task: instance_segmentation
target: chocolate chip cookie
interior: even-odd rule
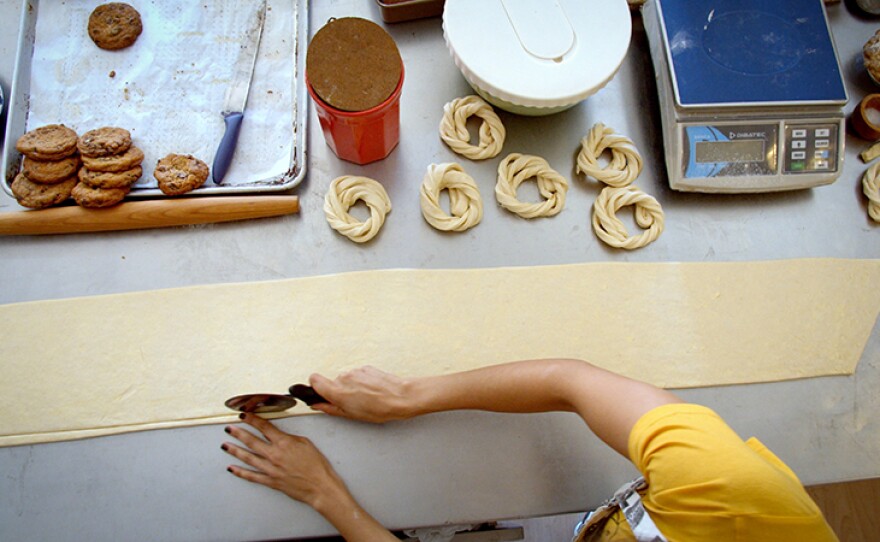
[[[170,154],[159,160],[153,174],[157,180],[160,190],[167,195],[180,195],[195,189],[204,184],[209,174],[208,166],[202,161],[190,155]]]
[[[43,184],[54,184],[65,180],[76,174],[80,164],[80,160],[78,155],[74,155],[55,161],[48,161],[34,160],[26,156],[22,162],[22,171],[31,181]]]
[[[138,180],[142,174],[142,167],[136,166],[132,169],[120,172],[103,172],[93,171],[84,167],[79,170],[78,175],[79,180],[90,187],[95,188],[111,189],[118,188],[128,188]]]
[[[120,188],[93,188],[82,182],[77,184],[72,191],[72,196],[78,205],[88,208],[100,208],[112,206],[122,201],[130,190],[128,187]]]
[[[13,181],[11,188],[14,195],[19,204],[25,207],[36,209],[46,208],[61,203],[70,197],[73,189],[77,184],[76,175],[56,184],[45,184],[35,183],[27,178],[23,173],[19,173]]]
[[[62,124],[51,124],[37,128],[26,133],[19,138],[16,143],[16,149],[27,157],[35,160],[50,161],[63,159],[75,153],[77,149],[77,136],[76,132]]]
[[[141,164],[144,158],[144,154],[138,147],[132,146],[122,154],[97,157],[82,156],[82,160],[85,167],[93,171],[100,172],[120,172],[129,170]]]
[[[116,50],[128,47],[134,43],[143,30],[141,18],[139,12],[129,4],[113,2],[98,6],[90,15],[87,28],[90,37],[98,47],[108,50]]]
[[[81,154],[85,157],[94,158],[121,154],[126,152],[131,147],[132,143],[130,132],[122,128],[114,127],[104,127],[91,130],[79,137],[76,146]]]

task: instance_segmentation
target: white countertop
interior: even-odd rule
[[[309,112],[307,178],[294,192],[303,198],[300,215],[246,222],[145,231],[36,237],[0,237],[0,303],[82,296],[213,283],[278,279],[366,269],[488,267],[603,261],[740,261],[813,257],[880,258],[880,228],[868,220],[858,181],[865,167],[856,156],[867,144],[848,136],[845,170],[834,185],[791,193],[735,196],[684,194],[671,191],[665,183],[657,103],[646,39],[639,17],[635,15],[633,42],[620,72],[605,89],[569,111],[549,117],[529,118],[500,113],[509,133],[505,151],[542,155],[572,182],[564,212],[554,218],[526,222],[487,201],[483,223],[462,235],[441,235],[424,222],[418,204],[418,189],[428,163],[457,160],[436,134],[444,102],[472,93],[444,48],[439,18],[386,26],[399,45],[407,69],[401,111],[401,144],[385,161],[361,167],[339,161],[325,144],[313,109]],[[281,420],[281,427],[310,437],[323,449],[365,507],[391,528],[577,511],[596,505],[635,471],[592,436],[575,416],[564,414],[513,416],[459,411],[375,427],[315,415]],[[241,482],[224,471],[229,458],[218,449],[225,436],[220,426],[156,431],[70,442],[0,449],[0,539],[185,540],[267,539],[332,533],[330,528],[313,510],[266,489]],[[880,361],[880,331],[875,328],[855,376],[681,391],[682,397],[714,407],[743,437],[756,435],[810,484],[880,476]],[[598,190],[573,172],[580,137],[598,120],[633,138],[647,165],[637,185],[658,198],[666,213],[666,231],[650,246],[630,253],[609,249],[592,234],[588,212]],[[353,244],[329,229],[321,207],[330,180],[353,172],[382,180],[395,206],[379,236],[365,247]],[[865,94],[877,91],[861,68],[860,51],[879,21],[858,18],[842,3],[828,7],[852,109]],[[0,78],[7,93],[15,61],[19,0],[0,0]],[[377,6],[365,0],[339,0],[311,5],[311,34],[330,17],[357,15],[381,21]],[[490,194],[497,160],[467,164],[485,194]],[[18,205],[0,190],[0,212],[19,211]]]

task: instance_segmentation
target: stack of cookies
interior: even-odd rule
[[[81,162],[77,153],[77,133],[62,124],[53,124],[41,127],[26,133],[17,140],[16,149],[24,155],[22,170],[15,178],[11,186],[12,191],[21,206],[37,209],[46,208],[60,203],[68,199],[77,183],[77,171]]]
[[[83,166],[78,173],[79,183],[72,189],[72,196],[80,206],[93,208],[108,207],[120,202],[129,192],[132,186],[142,175],[141,165],[145,154],[138,148],[132,145],[131,135],[127,130],[115,127],[104,127],[87,132],[80,137],[76,145],[81,157]]]

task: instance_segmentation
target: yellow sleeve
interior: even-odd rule
[[[643,501],[654,522],[669,540],[760,540],[808,542],[837,540],[818,508],[809,497],[792,471],[756,439],[745,442],[713,411],[705,407],[688,404],[669,404],[653,409],[638,421],[631,432],[628,445],[630,458],[649,483]]]

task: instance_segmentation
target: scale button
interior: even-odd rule
[[[806,147],[806,141],[802,140],[796,140],[792,141],[792,148],[795,149],[805,149]]]
[[[795,138],[805,138],[807,134],[807,130],[805,129],[796,129],[792,131],[792,136]]]
[[[805,162],[799,161],[795,161],[791,162],[790,170],[793,171],[801,171],[805,169]]]
[[[830,135],[830,129],[826,128],[815,129],[815,136],[818,137],[829,137]]]
[[[830,145],[830,141],[827,139],[820,139],[822,140],[817,139],[815,142],[815,147],[818,148],[828,148]]]
[[[816,150],[814,153],[814,158],[822,158],[826,159],[829,158],[829,151],[827,150]]]
[[[806,158],[806,152],[804,151],[792,151],[791,154],[791,158],[794,160],[802,160]]]
[[[814,163],[814,168],[817,169],[827,169],[829,168],[829,164],[828,160],[816,160]]]

